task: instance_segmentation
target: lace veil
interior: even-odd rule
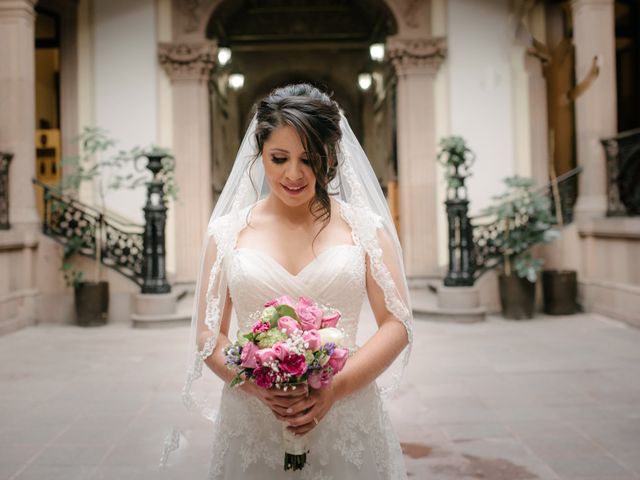
[[[255,141],[256,117],[254,116],[242,141],[231,172],[210,218],[202,250],[201,265],[196,287],[188,356],[187,375],[182,394],[185,405],[213,421],[221,383],[204,362],[215,348],[227,297],[227,283],[223,266],[224,259],[234,248],[240,231],[247,226],[248,211],[256,202],[269,194],[269,187],[265,179],[261,156],[254,161],[258,148]],[[404,368],[408,361],[412,343],[412,317],[408,288],[403,265],[401,247],[387,203],[370,163],[345,117],[342,113],[340,124],[342,135],[339,147],[337,175],[329,185],[329,194],[341,202],[342,217],[350,224],[354,241],[362,246],[367,254],[368,266],[373,277],[383,292],[387,310],[404,325],[408,332],[409,344],[376,381],[383,398],[389,398],[398,387]],[[162,463],[166,463],[168,453],[177,447],[181,432],[175,430],[165,446]],[[235,341],[235,332],[233,320],[229,330],[230,341]]]

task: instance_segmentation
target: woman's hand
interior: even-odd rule
[[[294,389],[290,388],[286,391],[275,388],[266,389],[258,386],[253,381],[246,381],[241,388],[248,393],[253,395],[259,399],[263,403],[272,410],[276,418],[281,419],[293,412],[293,406],[297,404],[308,397],[309,391],[307,383],[299,385]]]
[[[291,407],[291,411],[281,416],[276,415],[277,418],[289,424],[288,430],[298,435],[303,435],[307,433],[317,426],[331,408],[336,401],[336,397],[333,385],[324,388],[310,390],[308,398],[301,399]]]

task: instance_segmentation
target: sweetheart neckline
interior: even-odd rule
[[[251,252],[269,260],[292,278],[298,278],[309,268],[321,258],[325,254],[336,249],[348,247],[351,248],[360,248],[360,245],[356,244],[337,244],[325,249],[316,256],[310,261],[297,273],[293,274],[272,256],[260,250],[249,247],[237,247],[233,249],[234,254],[241,251],[246,251]]]

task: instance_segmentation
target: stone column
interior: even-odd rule
[[[576,78],[579,82],[586,77],[593,64],[594,58],[598,57],[599,75],[590,87],[579,97],[575,100],[577,160],[584,170],[579,177],[579,195],[575,209],[577,219],[586,219],[605,215],[607,206],[606,167],[604,150],[599,142],[601,138],[615,135],[617,131],[615,41],[614,0],[572,0],[571,5],[573,16]]]
[[[175,204],[175,215],[176,283],[195,284],[199,266],[201,245],[212,209],[210,107],[208,81],[214,68],[217,49],[215,42],[205,41],[196,43],[159,43],[159,60],[169,75],[172,85],[173,109],[173,147],[176,160],[176,180],[180,189],[178,200]]]
[[[445,55],[445,44],[442,38],[416,39],[390,38],[387,47],[389,57],[396,70],[397,78],[397,144],[400,210],[400,236],[403,247],[406,275],[413,280],[430,277],[439,277],[438,264],[436,214],[441,205],[437,205],[436,192],[436,154],[434,81],[436,73]]]
[[[14,156],[10,169],[10,180],[9,217],[12,227],[19,229],[35,228],[39,224],[34,191],[30,180],[35,176],[35,17],[34,7],[35,0],[0,0],[0,79],[0,150],[12,152]]]

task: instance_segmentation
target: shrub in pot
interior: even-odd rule
[[[557,237],[557,231],[552,226],[554,219],[551,211],[548,197],[533,190],[534,180],[513,175],[504,179],[506,190],[493,198],[494,203],[484,210],[482,214],[493,217],[494,234],[491,239],[491,246],[500,266],[499,287],[503,316],[510,319],[524,319],[533,317],[535,302],[535,285],[544,261],[533,257],[530,250],[534,245],[547,242]]]
[[[108,316],[109,288],[108,282],[104,281],[91,282],[85,280],[85,276],[83,271],[77,270],[71,262],[72,257],[80,252],[83,243],[81,237],[72,237],[64,246],[64,250],[61,268],[60,269],[64,275],[66,286],[74,288],[74,302],[76,313],[76,324],[80,326],[98,326],[106,324]]]

